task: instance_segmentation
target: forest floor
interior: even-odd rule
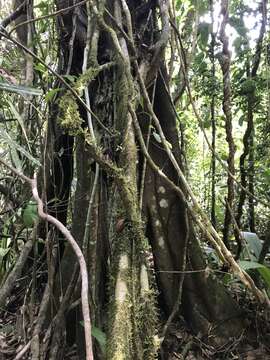
[[[238,303],[243,312],[247,327],[244,333],[240,335],[237,339],[233,338],[228,340],[224,345],[220,346],[209,345],[209,339],[203,338],[199,334],[196,336],[187,330],[186,326],[179,327],[174,325],[171,329],[165,345],[166,357],[162,360],[204,360],[208,359],[215,360],[270,360],[270,311],[264,307],[258,306],[257,302],[250,298],[249,294],[236,282],[228,288]]]
[[[183,321],[171,325],[165,342],[163,348],[162,360],[204,360],[208,359],[217,360],[270,360],[270,314],[266,309],[259,307],[257,303],[250,298],[248,294],[236,286],[232,289],[234,296],[243,310],[248,327],[245,333],[240,335],[238,339],[229,339],[228,342],[221,346],[217,346],[209,345],[209,339],[194,335],[188,330]],[[23,288],[18,284],[15,288],[10,298],[5,311],[0,311],[0,360],[29,359],[28,351],[30,347],[31,321],[31,311],[29,311],[29,304],[25,303]],[[65,360],[81,360],[76,354],[76,348],[66,348],[66,353]],[[38,310],[38,304],[32,311],[32,322],[34,325]],[[247,333],[252,334],[247,337]],[[20,353],[25,350],[25,354]]]

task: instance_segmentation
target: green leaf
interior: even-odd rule
[[[248,252],[251,252],[251,256],[252,254],[255,258],[256,259],[251,258],[251,260],[258,260],[262,249],[262,245],[261,241],[258,237],[256,233],[246,232],[241,232],[241,234],[246,242],[247,248],[248,248]]]
[[[270,288],[270,269],[267,267],[259,263],[251,261],[239,261],[239,266],[244,270],[250,270],[255,269],[258,271],[265,282],[268,288]]]
[[[241,17],[237,17],[232,16],[229,20],[229,24],[237,31],[240,36],[245,37],[246,37],[247,33],[247,27],[246,29],[243,19]]]
[[[9,100],[8,102],[10,109],[14,116],[17,120],[18,121],[21,128],[24,136],[26,140],[28,147],[29,151],[30,150],[30,146],[26,131],[24,124],[24,121],[22,117],[18,112],[16,108],[14,106]]]
[[[264,180],[264,181],[268,186],[270,183],[270,168],[268,168],[264,170],[262,176],[263,174]]]
[[[45,96],[45,100],[48,102],[51,101],[55,94],[56,94],[63,89],[59,88],[55,88],[50,90],[49,90]]]
[[[34,66],[34,67],[36,71],[38,71],[43,74],[44,73],[48,70],[46,68],[43,64],[39,63]]]
[[[261,268],[265,267],[265,266],[257,262],[252,261],[248,261],[242,260],[243,261],[239,261],[239,266],[244,270],[248,270]]]
[[[256,89],[256,81],[252,79],[247,79],[242,82],[241,87],[240,94],[243,95],[250,95],[254,94],[254,93]]]
[[[17,93],[21,95],[25,95],[38,96],[42,95],[44,93],[39,89],[18,85],[9,84],[9,83],[0,82],[0,90],[3,90],[8,92]]]
[[[265,282],[269,289],[270,289],[270,269],[268,267],[264,266],[262,267],[260,267],[257,269]]]
[[[106,352],[106,343],[107,339],[106,335],[103,331],[98,328],[94,326],[92,326],[91,331],[92,335],[97,341],[98,342],[103,353],[104,355]],[[80,323],[84,328],[84,322],[82,321]]]
[[[3,142],[8,144],[11,148],[15,148],[17,151],[21,153],[31,161],[35,164],[40,167],[42,166],[40,162],[36,159],[27,151],[14,140],[11,137],[5,130],[0,128],[0,138]]]
[[[23,219],[24,225],[28,228],[29,228],[33,227],[37,219],[38,219],[37,204],[31,201],[30,201],[26,207],[23,212]]]
[[[75,82],[76,81],[76,77],[72,75],[63,75],[63,79],[64,78],[71,82]]]
[[[240,127],[241,126],[242,126],[245,120],[246,120],[246,116],[244,115],[243,115],[239,118],[238,122]]]
[[[106,352],[106,334],[98,328],[94,326],[92,326],[92,335],[98,342],[103,353],[104,355]]]
[[[0,248],[0,268],[2,265],[3,259],[6,254],[10,251],[10,248]]]

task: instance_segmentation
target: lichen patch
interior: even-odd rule
[[[160,186],[158,189],[158,193],[163,194],[165,194],[166,190],[163,186]]]
[[[163,248],[165,244],[164,239],[162,236],[158,238],[158,245],[162,248]]]
[[[160,207],[163,208],[167,208],[168,206],[168,201],[165,199],[161,199],[159,202]]]

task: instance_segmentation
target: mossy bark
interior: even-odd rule
[[[111,301],[109,309],[110,318],[108,350],[107,359],[153,359],[155,351],[154,346],[154,336],[156,329],[155,304],[154,295],[150,288],[146,260],[147,242],[144,234],[142,221],[138,206],[137,187],[137,151],[133,129],[130,116],[128,116],[128,121],[124,135],[123,146],[120,161],[121,166],[125,169],[125,176],[115,181],[118,189],[118,193],[115,198],[111,221],[115,230],[113,237],[111,265],[112,269],[111,294]],[[152,319],[151,326],[145,327],[144,333],[140,332],[151,315]],[[118,225],[120,221],[124,221],[123,229],[119,229]]]
[[[94,125],[100,147],[99,155],[105,157],[119,169],[117,176],[102,171],[99,182],[99,189],[95,205],[95,226],[90,241],[94,241],[89,257],[90,268],[93,272],[91,290],[94,295],[92,313],[94,325],[107,333],[107,359],[114,360],[127,359],[155,359],[156,351],[154,338],[157,331],[157,311],[154,281],[149,274],[147,255],[152,252],[154,258],[156,282],[159,293],[159,312],[167,316],[171,313],[178,295],[180,275],[184,258],[187,230],[184,204],[174,192],[147,166],[143,203],[143,215],[140,210],[137,185],[141,176],[143,157],[139,155],[128,107],[132,106],[137,112],[141,127],[145,128],[145,113],[142,105],[137,110],[136,78],[133,73],[134,69],[128,75],[118,62],[116,67],[99,73],[89,86],[91,108],[104,126],[115,131],[112,136],[96,123]],[[214,333],[226,340],[229,334],[238,335],[243,329],[242,321],[237,318],[239,314],[237,306],[221,284],[203,272],[186,275],[183,290],[182,305],[180,310],[190,327],[197,333],[208,334],[210,328],[219,330]],[[76,158],[77,180],[74,205],[72,213],[72,233],[81,246],[84,237],[87,212],[94,172],[92,155],[81,134],[72,132],[77,138]],[[176,119],[166,88],[166,73],[162,65],[149,69],[150,78],[157,76],[157,81],[154,102],[154,110],[159,120],[164,133],[180,166],[181,156]],[[150,155],[155,162],[173,182],[181,187],[181,183],[165,151],[151,135],[149,149]],[[203,270],[206,265],[191,224],[187,258],[187,269],[194,271]],[[62,291],[66,289],[75,264],[74,257],[68,248],[62,260],[61,269],[63,276],[61,285]],[[98,61],[101,65],[108,60],[104,57],[111,52],[113,47],[107,33],[101,31],[98,48]],[[69,342],[73,344],[77,340],[79,356],[83,357],[83,347],[80,343],[82,327],[79,323],[75,332],[70,325],[72,321],[67,322]],[[74,50],[73,73],[80,74],[82,61],[78,58],[83,54],[83,48],[78,41]],[[155,19],[151,19],[145,33],[144,45],[152,43],[155,24]],[[83,132],[86,133],[86,113],[78,106],[75,114],[83,119]],[[149,55],[142,50],[138,61],[147,63]],[[76,314],[69,312],[66,318],[80,320],[80,310]],[[133,12],[138,2],[127,2]],[[139,19],[134,17],[134,24],[140,29]],[[79,300],[74,290],[73,301]],[[69,162],[67,169],[72,165],[72,153]],[[227,321],[230,316],[234,318],[233,323]],[[69,176],[68,191],[72,181]],[[76,125],[81,126],[80,118]],[[115,55],[108,59],[115,60]]]

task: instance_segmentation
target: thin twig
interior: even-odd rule
[[[16,356],[14,359],[14,360],[18,360],[22,358],[27,351],[29,350],[31,343],[31,341],[29,341],[20,351]]]
[[[172,311],[165,324],[162,333],[161,337],[164,341],[168,330],[178,311],[179,311],[179,307],[181,306],[183,285],[184,280],[186,272],[185,273],[186,264],[187,246],[190,232],[189,231],[189,222],[188,218],[187,209],[185,209],[185,215],[186,231],[184,244],[183,251],[182,266],[182,270],[180,273],[180,277],[179,281],[177,298],[173,307]]]
[[[82,252],[76,241],[68,229],[57,219],[49,214],[45,213],[43,209],[44,205],[38,193],[36,176],[35,174],[34,179],[29,178],[16,169],[9,165],[2,159],[0,157],[0,163],[6,167],[10,170],[15,174],[25,181],[31,186],[33,197],[36,201],[38,206],[38,214],[40,218],[54,225],[64,236],[71,246],[79,262],[82,282],[81,289],[81,294],[82,308],[84,323],[85,338],[86,350],[86,360],[93,360],[93,354],[91,332],[91,322],[89,309],[88,290],[88,276],[86,263]]]
[[[113,134],[101,121],[97,116],[87,105],[82,99],[77,92],[66,80],[44,61],[28,48],[18,41],[12,37],[7,34],[4,29],[0,26],[0,30],[1,29],[5,31],[0,31],[0,36],[2,36],[9,40],[22,49],[28,54],[30,55],[39,62],[46,67],[46,69],[56,77],[66,87],[80,104],[85,108],[87,112],[91,113],[91,114],[102,128],[108,133],[112,136],[113,136]],[[103,64],[102,70],[104,67],[105,70],[107,64]],[[108,66],[112,66],[112,63],[109,63]]]
[[[80,2],[71,6],[61,9],[50,14],[45,15],[31,19],[28,20],[20,23],[15,26],[9,31],[9,35],[20,27],[23,26],[40,21],[40,20],[44,20],[52,17],[59,16],[65,13],[88,2],[90,0],[84,0]],[[23,4],[18,8],[7,18],[2,21],[1,26],[6,27],[11,22],[15,20],[20,14],[21,13],[17,14],[17,11],[21,10],[21,6],[25,4]],[[7,23],[7,19],[12,16],[12,20]]]
[[[14,266],[14,267],[8,276],[3,286],[1,287],[0,292],[0,308],[4,308],[6,301],[12,290],[13,289],[17,279],[20,277],[25,264],[31,251],[33,246],[32,237],[30,237],[30,238],[25,244]]]
[[[144,155],[147,159],[151,167],[160,177],[164,179],[169,186],[176,191],[184,203],[192,217],[206,235],[211,243],[214,247],[218,255],[222,261],[228,263],[230,266],[232,271],[237,275],[244,285],[248,287],[260,303],[266,303],[270,308],[270,301],[263,292],[258,289],[252,279],[238,264],[234,259],[230,251],[227,249],[219,235],[213,227],[207,216],[200,207],[195,196],[194,195],[181,170],[174,156],[169,148],[158,120],[151,106],[142,78],[139,76],[148,110],[151,114],[158,129],[164,147],[176,170],[178,175],[180,178],[187,193],[191,198],[193,205],[192,207],[186,200],[186,197],[180,187],[175,185],[162,171],[154,162],[149,154],[144,142],[140,127],[135,113],[130,104],[129,106],[129,110],[133,119],[133,123]]]
[[[177,35],[179,43],[182,49],[182,56],[180,57],[181,65],[182,63],[181,68],[183,72],[184,78],[186,85],[187,92],[189,97],[193,112],[197,120],[204,137],[206,141],[207,145],[210,150],[215,156],[218,161],[222,167],[230,176],[239,187],[259,203],[260,203],[269,209],[270,205],[270,204],[266,202],[254,195],[254,194],[250,193],[248,189],[242,186],[242,185],[232,173],[231,173],[226,165],[220,157],[215,151],[212,146],[209,140],[203,125],[203,122],[199,114],[199,112],[196,105],[192,95],[191,87],[189,79],[184,67],[184,50],[180,33],[176,26],[172,21],[171,24]]]

